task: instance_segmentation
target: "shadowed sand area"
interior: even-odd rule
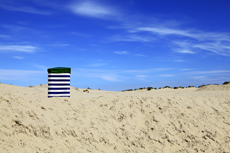
[[[189,153],[197,152],[218,153],[230,152],[230,85],[211,85],[200,88],[170,89],[150,90],[152,91],[141,90],[126,92],[116,92],[93,90],[89,90],[89,93],[83,92],[83,88],[78,90],[71,86],[71,98],[63,97],[47,98],[47,85],[35,86],[31,88],[0,84],[0,153],[28,152],[33,153],[37,152],[54,153],[83,153],[87,152],[96,153]]]

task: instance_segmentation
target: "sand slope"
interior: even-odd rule
[[[9,152],[30,153],[42,152],[47,153],[83,153],[87,152],[96,153],[159,153],[191,153],[196,152],[219,153],[230,152],[230,85],[211,87],[184,89],[165,89],[146,91],[114,92],[91,90],[88,94],[71,87],[71,98],[47,98],[47,85],[37,86],[31,88],[0,84],[0,153],[7,153]]]

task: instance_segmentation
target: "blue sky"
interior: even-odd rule
[[[226,81],[230,81],[230,0],[163,0],[159,1],[141,0],[69,0],[64,1],[60,0],[0,0],[0,82],[14,85],[23,86],[46,84],[48,80],[47,68],[58,67],[69,67],[72,69],[71,78],[71,85],[80,88],[87,88],[116,91],[144,87],[183,86],[209,84],[221,84]]]

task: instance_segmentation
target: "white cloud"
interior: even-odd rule
[[[84,37],[90,37],[91,35],[83,33],[77,32],[72,32],[72,34],[77,36]]]
[[[20,56],[15,56],[12,58],[20,59],[24,59],[24,57]]]
[[[134,76],[141,80],[145,80],[147,77],[147,75],[138,75]]]
[[[7,35],[0,35],[0,38],[9,38],[11,36]]]
[[[149,71],[145,70],[126,70],[122,71],[122,73],[147,73]]]
[[[126,55],[131,54],[129,52],[125,51],[117,51],[113,53],[116,53],[114,54]],[[133,54],[136,56],[143,57],[147,57],[145,55],[141,54]]]
[[[48,44],[49,46],[60,47],[70,46],[70,44],[57,43],[53,43],[55,44]]]
[[[135,54],[136,56],[145,57],[147,57],[145,55],[141,54]]]
[[[230,70],[215,70],[211,71],[194,71],[183,73],[186,74],[213,74],[220,73],[218,74],[223,73],[230,73]]]
[[[72,71],[72,76],[83,77],[87,77],[100,78],[104,80],[111,81],[123,81],[120,79],[125,78],[123,77],[119,75],[118,76],[118,71],[113,70],[109,70],[95,69],[77,69],[73,68]]]
[[[230,56],[230,49],[229,45],[230,39],[230,34],[228,33],[209,32],[205,32],[200,30],[194,30],[196,29],[190,30],[188,29],[182,30],[178,28],[173,28],[172,29],[170,25],[165,25],[163,26],[162,27],[160,23],[154,23],[157,25],[153,27],[148,25],[144,26],[140,26],[140,24],[135,24],[131,26],[124,25],[122,28],[127,29],[128,34],[129,33],[135,33],[135,35],[127,36],[116,36],[112,37],[113,42],[114,41],[132,41],[141,42],[162,41],[174,51],[181,53],[194,54],[198,52],[202,52],[207,51],[217,54],[225,56]],[[185,39],[185,42],[180,40]]]
[[[7,29],[8,29],[12,31],[30,31],[31,33],[32,30],[24,26],[10,25],[4,24],[0,26]]]
[[[164,75],[160,75],[158,76],[165,77],[172,77],[176,75],[166,74],[162,74]]]
[[[97,67],[107,65],[106,63],[94,63],[96,64],[90,64],[86,66]]]
[[[101,75],[103,76],[99,76],[103,79],[109,81],[122,81],[119,79],[118,78],[116,75]]]
[[[184,60],[176,60],[173,62],[184,62]]]
[[[107,6],[105,6],[88,1],[85,2],[73,4],[70,6],[68,7],[75,13],[81,15],[93,17],[98,18],[105,18],[116,15],[115,11],[111,8]]]
[[[201,79],[207,77],[205,76],[195,76],[192,78],[197,79]]]
[[[139,27],[137,28],[133,31],[134,33],[136,29],[136,32],[140,32],[143,31],[155,33],[161,35],[177,35],[184,36],[188,37],[197,38],[197,35],[191,33],[191,32],[183,30],[172,29],[163,27]]]
[[[180,48],[181,49],[177,48],[175,50],[176,52],[181,53],[186,53],[195,54],[196,52],[190,50],[196,50],[200,52],[203,51],[208,51],[217,54],[226,56],[230,56],[230,47],[229,49],[226,45],[225,47],[225,42],[219,41],[214,41],[216,40],[210,41],[206,40],[208,41],[201,41],[203,42],[197,41],[188,41],[180,42],[174,41],[173,43],[179,46]]]
[[[128,79],[133,79],[134,77],[143,80],[147,77],[152,75],[156,75],[156,72],[168,70],[172,70],[169,68],[154,68],[139,70],[113,70],[95,69],[77,69],[73,68],[72,71],[72,76],[75,77],[87,77],[100,78],[109,81],[122,81]]]
[[[117,36],[119,35],[108,38],[112,41],[117,41],[132,42],[150,42],[154,40],[154,38],[145,36],[132,35],[126,36],[128,35],[121,36]]]
[[[226,51],[225,53],[226,50],[220,45],[215,44],[217,43],[204,43],[202,44],[197,44],[192,46],[192,47],[197,48],[208,51],[212,51],[211,52],[219,54],[224,55],[230,56],[230,54],[228,55]]]
[[[181,50],[176,52],[180,53],[193,54],[195,54],[195,52],[188,50]]]
[[[196,40],[202,41],[207,40],[226,41],[230,41],[229,36],[230,38],[230,35],[227,33],[223,33],[205,32],[198,30],[179,30],[175,28],[170,28],[170,25],[168,25],[163,27],[161,26],[151,27],[147,26],[141,27],[137,27],[127,30],[132,33],[143,32],[149,32],[155,34],[161,35],[164,36],[169,35],[173,35],[183,37],[192,38]]]
[[[142,80],[147,77],[152,75],[152,73],[154,72],[153,76],[157,74],[155,72],[167,70],[170,70],[170,68],[156,68],[140,70],[113,70],[95,69],[80,69],[72,68],[72,77],[82,77],[86,78],[90,77],[95,78],[100,78],[109,81],[122,81],[128,79],[133,79],[134,77],[138,78]]]
[[[43,75],[48,72],[44,71],[38,71],[22,70],[14,70],[0,69],[0,79],[3,80],[27,80],[32,79],[36,76],[40,74]]]
[[[32,7],[24,6],[14,6],[4,5],[0,5],[0,9],[1,8],[12,11],[16,11],[30,13],[37,14],[48,15],[52,13],[49,12],[43,11],[36,9]]]
[[[222,46],[223,48],[230,49],[230,46]]]
[[[117,51],[113,53],[123,55],[126,55],[130,53],[126,51]]]
[[[25,46],[21,45],[0,45],[0,52],[21,52],[32,53],[36,51],[36,49],[38,49],[37,47],[29,45],[23,45]]]
[[[179,69],[182,71],[187,71],[192,69],[187,69],[189,68],[185,69]]]
[[[136,75],[136,77],[140,78],[144,78],[148,76],[144,75]]]
[[[43,65],[37,64],[32,64],[33,66],[46,72],[48,67]]]
[[[150,69],[136,70],[125,70],[120,73],[140,73],[138,74],[143,73],[147,73],[156,72],[160,71],[171,70],[171,68],[148,68]]]

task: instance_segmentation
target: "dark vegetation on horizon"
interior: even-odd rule
[[[147,87],[141,87],[143,88],[136,89],[132,90],[134,89],[130,89],[122,90],[122,92],[129,91],[144,90],[145,90],[149,91],[153,89],[158,90],[156,89],[158,88],[149,87],[145,88]],[[171,88],[170,86],[166,86],[162,88],[160,86],[158,89],[167,89],[165,88],[174,89],[178,89],[191,88],[195,88],[195,86],[182,87],[182,86],[177,87],[173,87]],[[210,85],[219,85],[217,84],[209,84],[205,85],[201,85],[197,87],[199,88]],[[230,82],[226,81],[221,85],[225,85],[230,84]]]
[[[145,88],[147,87],[140,87],[142,88],[134,89],[130,89],[122,90],[122,92],[129,91],[144,90],[145,90],[149,91],[153,89],[158,90],[156,89],[158,88],[149,87]],[[195,86],[181,87],[183,86],[175,87],[166,86],[164,87],[159,87],[158,89],[167,89],[165,88],[173,89],[177,89],[192,88],[196,88]],[[218,84],[206,84],[208,85],[203,84],[205,85],[201,85],[197,87],[199,88],[210,85],[220,85]],[[225,81],[222,85],[226,85],[230,84],[230,83],[229,81]],[[35,87],[33,86],[29,85],[31,86],[27,86],[30,88]],[[87,90],[91,90],[92,89],[88,87]],[[77,91],[78,89],[79,88],[74,87]],[[40,84],[40,86],[43,86],[43,84]],[[0,84],[2,84],[1,81]],[[12,85],[11,83],[10,85]],[[100,90],[99,88],[98,90]]]

